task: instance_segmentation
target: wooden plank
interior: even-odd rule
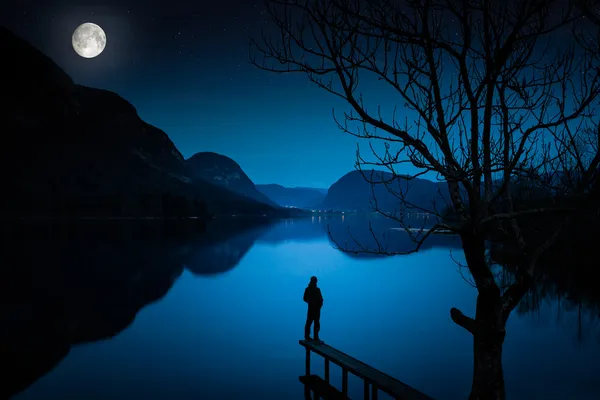
[[[307,376],[300,376],[300,380],[304,385],[315,393],[321,398],[325,399],[338,400],[350,400],[348,396],[346,396],[340,391],[325,381],[317,375],[311,375]]]
[[[307,349],[318,354],[343,368],[361,378],[371,382],[380,390],[400,400],[433,400],[431,397],[392,377],[350,356],[322,342],[300,340],[299,343]]]

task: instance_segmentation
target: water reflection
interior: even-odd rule
[[[526,294],[515,310],[518,315],[529,315],[539,321],[546,321],[564,326],[569,326],[575,340],[580,343],[590,340],[594,340],[600,343],[600,284],[597,278],[597,259],[596,244],[594,240],[595,235],[589,236],[582,235],[577,241],[560,242],[540,260],[539,267],[536,271],[534,287]],[[514,267],[509,257],[502,252],[501,246],[492,246],[490,255],[504,267],[499,271],[500,281],[506,284],[514,279],[512,272]]]
[[[544,321],[569,328],[569,335],[577,342],[582,345],[589,341],[595,341],[600,343],[600,302],[596,299],[584,298],[575,291],[564,292],[556,282],[540,281],[523,299],[516,310],[518,315],[529,315],[539,321]],[[571,284],[578,284],[572,280]]]
[[[364,251],[377,251],[383,253],[401,253],[413,251],[416,247],[419,240],[423,237],[424,233],[416,233],[412,238],[403,230],[398,227],[398,222],[379,216],[357,216],[344,218],[330,218],[322,223],[328,229],[330,241],[334,247],[345,250],[344,254],[350,257],[363,258],[367,259],[385,257],[383,254],[373,254]],[[436,234],[427,238],[420,247],[420,251],[436,248],[447,248],[457,250],[462,250],[460,239],[457,235],[442,235]],[[413,218],[404,222],[417,229],[425,229],[434,223],[425,219]]]
[[[315,217],[310,218],[296,219],[285,219],[271,226],[269,230],[262,235],[259,239],[260,242],[274,244],[291,241],[309,241],[320,240],[327,234],[323,224]]]
[[[0,394],[5,397],[22,390],[59,363],[68,353],[72,345],[111,338],[130,325],[141,308],[163,297],[186,268],[195,275],[211,275],[223,273],[234,268],[257,240],[268,243],[280,243],[285,241],[323,239],[329,225],[343,238],[342,222],[348,223],[348,219],[334,218],[285,220],[273,225],[263,219],[233,219],[209,226],[206,232],[195,224],[143,222],[134,223],[92,222],[74,225],[70,223],[4,226],[2,238],[2,284],[0,296],[0,320],[4,329],[0,332],[2,342],[0,349],[2,367],[10,372]],[[386,224],[375,224],[379,233],[385,234]],[[364,238],[359,229],[353,229],[360,240]],[[357,220],[354,227],[359,227],[365,220]]]
[[[253,221],[236,221],[209,228],[208,233],[194,223],[138,223],[92,222],[76,225],[65,223],[50,225],[3,225],[2,246],[0,308],[0,367],[7,372],[0,387],[0,398],[5,398],[24,389],[59,363],[68,353],[72,345],[105,339],[114,336],[130,325],[141,308],[163,297],[186,267],[196,275],[210,275],[224,272],[234,267],[267,227],[263,220]]]
[[[209,226],[207,233],[194,238],[188,237],[186,243],[186,268],[195,275],[214,275],[223,273],[236,267],[244,256],[257,240],[270,230],[272,221],[261,219],[251,219],[233,218],[224,223],[214,223]]]
[[[7,372],[0,387],[0,399],[24,389],[59,364],[75,344],[102,340],[118,334],[129,326],[143,307],[162,298],[186,268],[194,275],[210,276],[226,273],[236,267],[255,243],[278,244],[289,242],[312,242],[328,240],[328,228],[337,243],[350,242],[355,238],[361,244],[372,245],[367,219],[347,216],[298,219],[286,220],[271,224],[264,220],[231,219],[224,223],[208,227],[206,232],[194,225],[145,223],[139,224],[97,224],[14,227],[3,226],[0,287],[0,368]],[[566,310],[575,308],[582,317],[579,321],[583,338],[591,336],[592,328],[598,319],[598,289],[591,274],[572,273],[565,275],[555,272],[541,276],[535,290],[522,302],[519,313],[547,313],[549,309],[542,304],[549,302]],[[374,233],[394,251],[403,251],[415,245],[404,232],[390,231],[393,226],[383,219],[372,222]],[[424,244],[423,251],[437,247],[460,251],[459,238],[448,236],[433,236]],[[442,317],[424,314],[417,317],[429,324],[445,323]],[[341,287],[336,294],[330,284],[327,295],[342,301],[347,289]],[[434,299],[418,287],[415,292],[421,290],[421,302],[426,303]],[[557,323],[577,327],[578,321],[557,319]],[[288,306],[281,302],[281,316],[286,316]],[[453,305],[444,301],[442,315]],[[436,338],[441,332],[439,328],[429,329]],[[344,270],[344,276],[356,274],[356,270]],[[379,313],[389,315],[388,310],[370,310]],[[356,341],[363,340],[360,333],[355,333]],[[273,262],[263,257],[260,262],[269,263]],[[361,257],[361,266],[369,260]],[[403,288],[408,297],[411,288]],[[448,285],[448,292],[456,290]],[[292,339],[289,346],[297,346]],[[399,267],[404,264],[399,257]],[[351,319],[350,315],[339,318]]]

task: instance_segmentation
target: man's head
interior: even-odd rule
[[[316,285],[317,283],[317,278],[316,276],[312,276],[310,279],[310,284],[312,285]]]

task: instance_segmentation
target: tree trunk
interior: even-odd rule
[[[496,301],[485,301],[480,294],[477,301],[476,319],[466,316],[456,308],[451,309],[451,317],[453,321],[467,330],[473,335],[473,343],[474,363],[472,387],[469,400],[505,400],[505,392],[502,361],[502,348],[505,336],[505,320],[500,313],[502,309],[493,305],[500,305],[500,298],[496,298]]]
[[[472,387],[469,400],[505,400],[505,392],[502,361],[502,348],[505,336],[505,325],[510,311],[505,305],[506,300],[503,296],[485,259],[485,248],[483,237],[475,233],[463,232],[461,237],[468,266],[477,286],[478,292],[475,318],[468,317],[454,307],[451,311],[451,317],[453,321],[470,332],[473,336],[474,365]],[[519,291],[515,293],[515,299],[522,297],[522,293]]]
[[[502,348],[504,340],[504,335],[500,334],[476,334],[474,337],[474,366],[472,388],[469,400],[505,400],[505,390],[502,361]]]
[[[476,313],[476,328],[472,331],[474,343],[473,347],[474,355],[474,364],[472,388],[469,400],[505,400],[505,391],[502,362],[502,349],[505,337],[505,319],[500,315],[501,309],[501,297],[496,294],[489,293],[485,294],[480,293],[477,298]]]

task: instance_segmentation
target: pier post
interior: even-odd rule
[[[306,353],[305,370],[305,374],[306,376],[310,376],[310,354],[311,352],[309,348],[306,348]]]
[[[329,369],[330,363],[328,358],[324,358],[325,361],[323,362],[325,363],[324,368],[325,381],[328,383],[330,382],[330,378]]]
[[[369,383],[365,378],[364,381],[364,400],[369,400]]]
[[[345,368],[343,368],[342,375],[342,393],[347,396],[348,392],[348,370]]]
[[[378,389],[376,385],[373,383],[372,382],[371,389],[371,400],[377,400]]]

